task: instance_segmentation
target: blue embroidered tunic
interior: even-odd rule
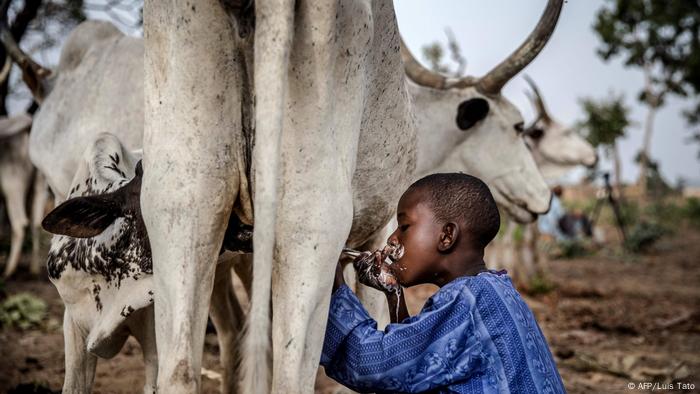
[[[327,375],[348,387],[359,392],[419,392],[428,391],[445,393],[565,393],[562,381],[543,335],[531,311],[514,287],[507,274],[490,271],[473,276],[457,278],[444,286],[428,300],[420,313],[397,324],[391,324],[383,331],[377,330],[376,323],[368,314],[352,291],[346,286],[338,288],[332,297],[321,362]]]

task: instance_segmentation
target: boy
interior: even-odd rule
[[[374,278],[360,275],[363,282],[385,292],[389,306],[392,323],[383,331],[376,329],[376,324],[344,282],[340,267],[336,273],[321,363],[329,376],[354,390],[363,392],[518,393],[565,393],[563,385],[548,347],[531,311],[514,288],[506,272],[487,271],[483,258],[484,248],[497,234],[501,222],[497,207],[486,185],[477,178],[463,174],[434,174],[418,180],[401,197],[397,209],[398,228],[389,238],[389,245],[403,246],[403,255],[391,265],[385,265],[383,252],[374,253]],[[419,315],[409,317],[401,288],[383,285],[377,280],[379,270],[388,270],[399,285],[406,287],[429,282],[442,288],[427,301]],[[369,258],[369,253],[354,260],[356,268]]]

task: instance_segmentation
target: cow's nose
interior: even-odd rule
[[[592,168],[596,167],[597,164],[599,160],[599,155],[596,151],[594,154],[594,158],[592,163],[587,166],[588,168]]]

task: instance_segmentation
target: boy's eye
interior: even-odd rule
[[[409,225],[405,224],[407,225],[401,225],[400,227],[401,231],[406,231],[408,229]]]

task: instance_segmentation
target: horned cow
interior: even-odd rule
[[[531,87],[532,93],[528,94],[536,115],[530,126],[528,126],[523,134],[539,168],[549,183],[578,166],[594,167],[598,159],[594,147],[573,129],[562,124],[553,117],[548,110],[539,89],[533,80],[526,76],[526,80]],[[515,239],[516,224],[508,220],[502,237],[494,245],[489,248],[488,253],[499,266],[509,270],[515,282],[526,288],[530,286],[536,277],[542,278],[545,274],[541,263],[537,243],[540,234],[535,223],[524,226],[522,241],[520,247]]]
[[[145,44],[146,48],[143,213],[150,236],[154,265],[159,361],[159,386],[173,393],[198,392],[206,307],[214,273],[214,263],[230,211],[236,211],[247,224],[254,224],[253,290],[244,358],[244,392],[311,392],[321,351],[334,266],[344,245],[355,247],[366,242],[386,224],[415,167],[415,132],[403,72],[397,26],[392,1],[264,1],[246,2],[206,0],[193,6],[186,1],[147,2],[144,11]],[[272,351],[272,374],[267,364]]]

